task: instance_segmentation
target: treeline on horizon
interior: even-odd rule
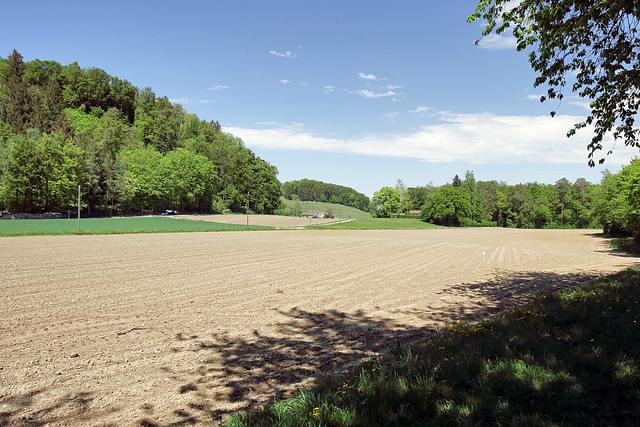
[[[581,178],[572,183],[563,178],[554,184],[531,183],[512,185],[495,181],[476,181],[472,171],[446,185],[408,188],[399,180],[396,187],[384,187],[371,199],[351,188],[307,179],[282,183],[277,180],[277,168],[257,156],[238,138],[222,131],[218,121],[204,121],[148,88],[141,89],[98,68],[81,68],[76,62],[65,66],[55,61],[32,60],[26,63],[16,49],[6,58],[0,58],[0,211],[26,212],[74,210],[80,184],[83,209],[107,213],[158,212],[167,209],[199,212],[244,211],[247,207],[255,213],[283,213],[280,198],[336,203],[371,212],[373,216],[391,217],[419,209],[423,220],[442,225],[487,226],[530,228],[603,228],[605,232],[640,234],[640,161],[634,161],[617,174],[605,171],[601,184],[592,184]]]
[[[282,187],[283,197],[289,200],[295,200],[321,202],[339,204],[355,208],[365,212],[369,212],[370,206],[370,199],[365,195],[356,191],[352,188],[314,180],[305,179],[290,181],[283,183]]]
[[[406,189],[406,202],[411,209],[421,210],[421,217],[430,222],[441,225],[494,226],[520,228],[578,228],[597,227],[597,221],[592,215],[598,187],[581,178],[572,183],[564,178],[550,184],[534,182],[512,185],[493,180],[476,182],[473,172],[467,171],[463,180],[456,175],[451,183],[438,187],[429,186]]]
[[[0,58],[0,210],[29,212],[64,210],[75,207],[80,184],[84,208],[94,211],[118,212],[145,211],[155,212],[170,209],[207,212],[228,209],[239,211],[247,208],[258,213],[272,213],[279,207],[281,191],[277,168],[257,156],[238,138],[222,131],[218,121],[204,121],[163,97],[158,96],[149,88],[139,89],[126,80],[111,75],[99,68],[82,68],[75,62],[68,65],[37,59],[25,63],[21,54],[15,50],[6,58]]]
[[[604,170],[601,183],[593,184],[581,177],[572,183],[564,177],[553,184],[531,183],[511,185],[496,181],[476,181],[473,172],[467,170],[463,180],[456,175],[451,183],[438,187],[431,185],[407,188],[399,179],[395,187],[384,187],[375,193],[372,202],[372,215],[382,217],[388,217],[400,215],[410,216],[409,210],[420,211],[420,218],[431,223],[450,226],[492,226],[520,228],[602,228],[606,234],[632,234],[637,240],[640,236],[640,160],[634,160],[617,174]]]

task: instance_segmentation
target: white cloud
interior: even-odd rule
[[[494,33],[484,36],[478,40],[478,46],[483,49],[496,50],[515,49],[517,46],[517,41],[511,32],[506,32],[498,35]],[[517,7],[521,2],[521,0],[510,0],[506,3],[504,3],[500,6],[502,9],[502,13],[507,12]],[[486,26],[487,21],[483,21],[480,27],[482,32]],[[498,18],[496,22],[498,26],[503,24],[501,17]]]
[[[386,92],[378,93],[365,89],[363,90],[358,90],[357,93],[359,95],[366,98],[378,98],[391,96],[395,96],[396,92],[390,90]]]
[[[173,104],[187,105],[202,104],[207,104],[211,102],[212,101],[207,99],[191,98],[173,98],[168,100]]]
[[[422,106],[417,106],[415,110],[411,110],[408,112],[416,114],[432,113],[435,113],[435,109],[434,109],[430,107]]]
[[[385,86],[386,89],[393,90],[398,89],[404,87],[401,85],[394,85],[388,84],[390,85]]]
[[[223,85],[218,85],[211,87],[206,90],[220,90],[229,89],[229,86]]]
[[[584,101],[577,100],[573,101],[569,101],[568,104],[582,108],[585,110],[590,112],[591,110],[591,103],[588,101]]]
[[[491,50],[495,50],[516,49],[517,45],[517,39],[512,35],[504,33],[500,35],[492,34],[485,36],[478,41],[478,47],[485,49]]]
[[[400,112],[389,112],[391,113],[386,113],[385,116],[389,118],[392,118],[397,116],[401,114]]]
[[[559,105],[565,104],[572,106],[578,107],[586,111],[591,112],[590,101],[585,99],[578,96],[570,96],[565,98],[561,101],[555,100],[558,104]],[[540,102],[540,97],[543,95],[531,94],[527,94],[524,98],[528,100]],[[553,102],[554,100],[548,99],[547,98],[547,102]]]
[[[565,164],[585,164],[587,160],[586,146],[591,136],[588,129],[571,138],[566,138],[566,131],[582,118],[575,116],[500,116],[488,113],[476,114],[460,114],[448,112],[438,112],[439,119],[437,123],[425,126],[411,133],[403,134],[367,135],[350,139],[327,138],[307,130],[301,125],[273,127],[266,129],[251,129],[230,127],[225,130],[243,139],[248,147],[284,150],[303,150],[391,157],[414,158],[429,162],[464,162],[472,164],[503,163],[509,164],[532,163]]]
[[[366,80],[377,80],[377,78],[375,75],[371,74],[365,74],[361,72],[359,74],[358,72],[358,77],[359,77]]]
[[[269,53],[273,55],[278,57],[291,58],[295,58],[296,56],[295,54],[290,51],[280,52],[273,50],[269,51]]]
[[[331,86],[327,85],[329,86],[324,86],[325,91],[330,93],[335,91],[335,86]]]
[[[280,79],[280,83],[285,84],[283,85],[289,84],[293,83],[292,82],[286,79],[282,79],[281,81]]]
[[[309,86],[309,84],[305,82],[300,82],[300,86],[301,85],[306,87],[307,86]]]

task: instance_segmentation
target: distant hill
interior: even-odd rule
[[[285,182],[282,186],[282,193],[285,198],[289,200],[299,199],[301,201],[306,201],[325,202],[339,204],[356,208],[362,211],[369,211],[370,203],[370,199],[365,195],[349,187],[307,179],[292,181]]]
[[[323,202],[306,201],[296,200],[289,200],[284,198],[281,199],[282,204],[277,213],[287,215],[300,215],[302,212],[317,211],[328,213],[334,217],[339,218],[370,218],[370,213],[351,207],[338,204]]]

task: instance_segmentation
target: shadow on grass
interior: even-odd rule
[[[598,252],[603,252],[612,255],[624,258],[640,258],[640,246],[635,243],[633,238],[628,236],[609,235],[602,233],[585,233],[585,236],[589,236],[593,238],[605,241],[608,246],[607,249],[595,251]]]
[[[236,417],[227,425],[331,425],[384,426],[427,425],[527,425],[538,426],[561,425],[637,425],[640,412],[640,271],[628,270],[582,287],[538,296],[525,305],[509,310],[487,321],[475,324],[458,323],[428,341],[399,349],[397,353],[389,353],[341,375],[325,378],[306,394],[242,417]]]
[[[481,283],[457,285],[443,291],[444,305],[401,311],[419,319],[420,326],[400,323],[391,316],[387,318],[371,317],[361,312],[347,313],[332,310],[316,313],[295,308],[279,314],[286,317],[272,336],[254,331],[252,338],[241,340],[222,334],[208,338],[176,336],[176,345],[198,353],[201,364],[185,369],[198,379],[182,384],[177,393],[190,395],[192,402],[187,409],[175,409],[185,422],[216,421],[237,410],[253,409],[272,400],[290,397],[302,386],[308,386],[310,379],[332,373],[349,371],[364,359],[377,357],[380,353],[401,354],[408,343],[425,342],[439,334],[443,325],[451,325],[455,322],[481,319],[498,313],[538,293],[555,291],[582,284],[596,277],[596,274],[558,274],[542,272],[523,274],[502,274],[493,280]],[[226,402],[215,407],[206,405],[207,401]],[[146,419],[139,422],[143,425],[154,425],[153,421]]]
[[[360,377],[359,385],[366,383],[357,393],[358,403],[350,406],[356,409],[358,425],[414,425],[419,421],[428,425],[636,425],[640,416],[640,273],[636,270],[628,270],[580,287],[538,296],[528,303],[480,324],[457,324],[433,341],[413,347],[398,358],[389,358],[380,362],[383,373]],[[393,383],[403,383],[402,388]]]

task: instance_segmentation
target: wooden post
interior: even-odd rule
[[[78,185],[78,201],[77,206],[78,230],[78,234],[80,231],[80,211],[81,193],[81,187],[82,186]]]

